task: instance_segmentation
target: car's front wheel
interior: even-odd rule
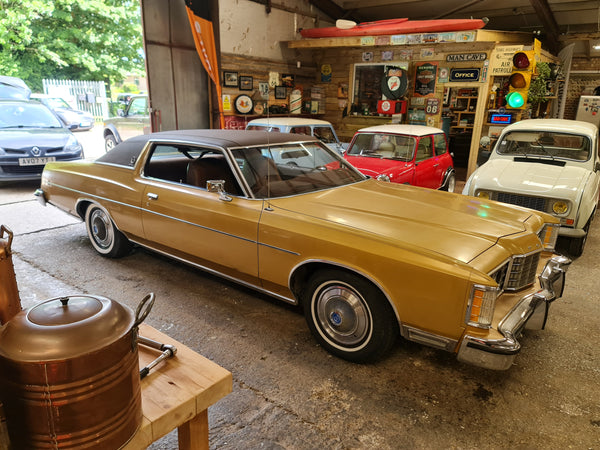
[[[109,134],[105,136],[105,151],[107,152],[111,150],[117,145],[116,139],[113,134]]]
[[[369,362],[380,358],[388,352],[396,341],[398,336],[398,327],[395,314],[384,295],[368,280],[341,270],[332,269],[319,272],[311,277],[303,296],[303,305],[306,320],[311,331],[321,345],[330,352],[344,359],[354,362]]]
[[[569,244],[569,254],[574,257],[578,257],[582,255],[587,239],[588,234],[592,219],[590,218],[584,228],[585,234],[582,238],[571,238]]]
[[[95,250],[102,255],[108,257],[115,258],[123,256],[127,254],[131,251],[132,245],[125,235],[117,229],[107,212],[103,209],[96,205],[92,204],[86,209],[85,219],[86,227],[89,238]]]

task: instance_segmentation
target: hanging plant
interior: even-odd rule
[[[538,62],[536,65],[536,74],[533,78],[528,93],[528,101],[533,105],[535,105],[547,101],[547,82],[551,80],[551,68],[549,64],[545,62]]]

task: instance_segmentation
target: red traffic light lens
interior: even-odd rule
[[[521,89],[526,87],[527,83],[525,78],[523,74],[519,73],[515,73],[510,76],[509,81],[510,86],[516,89]]]
[[[529,57],[523,52],[517,52],[513,57],[513,63],[514,67],[520,70],[523,70],[530,66],[530,62]]]

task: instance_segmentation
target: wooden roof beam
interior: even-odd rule
[[[547,0],[530,0],[530,2],[542,24],[546,32],[547,40],[546,42],[551,52],[556,53],[560,49],[559,40],[560,30],[557,22],[551,10]]]

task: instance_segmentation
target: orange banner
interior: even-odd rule
[[[220,124],[220,128],[225,128],[222,100],[221,86],[219,81],[218,64],[212,22],[196,16],[189,7],[186,7],[189,20],[191,27],[196,49],[199,55],[203,65],[207,73],[215,84],[218,101]]]

